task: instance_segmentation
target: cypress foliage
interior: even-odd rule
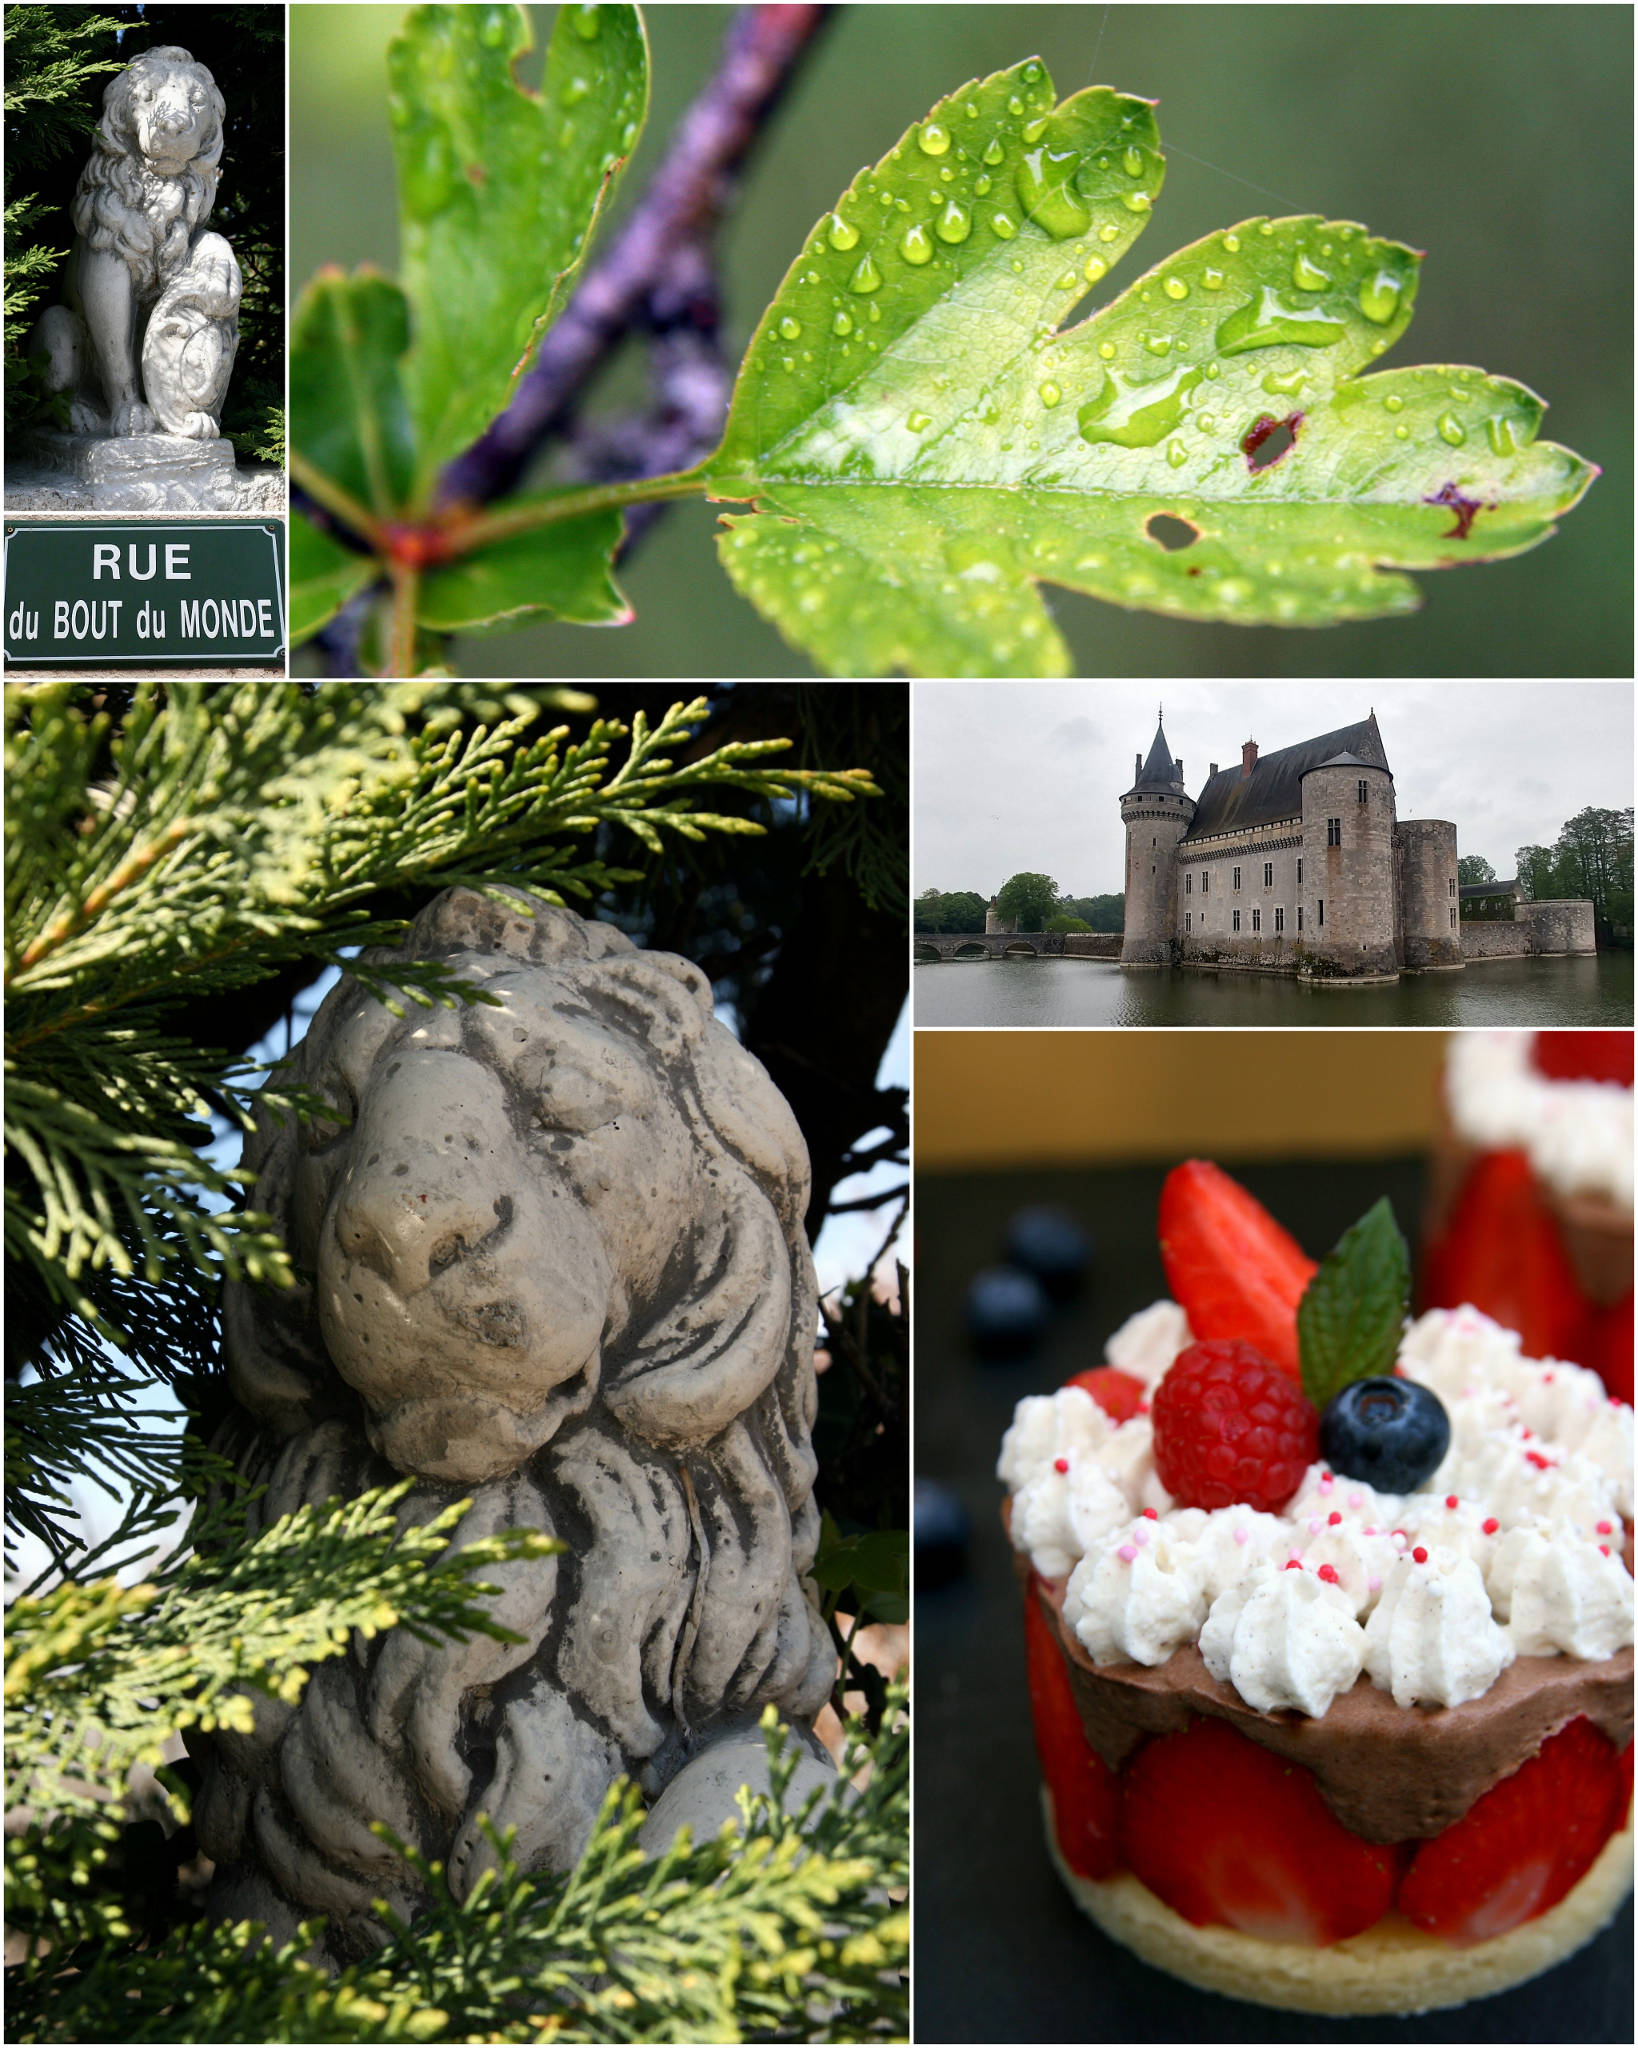
[[[7,688],[7,1541],[49,1561],[11,1604],[6,1682],[8,1917],[27,1952],[8,1974],[9,2034],[23,2041],[851,2039],[902,2035],[908,1768],[901,1693],[852,1748],[865,1791],[805,1817],[779,1810],[795,1754],[770,1723],[775,1798],[746,1803],[744,1837],[685,1846],[652,1863],[636,1849],[641,1801],[616,1786],[581,1865],[565,1876],[526,1876],[509,1857],[461,1903],[428,1871],[434,1908],[407,1927],[387,1919],[379,1953],[333,1978],[245,1929],[206,1926],[178,1900],[160,1829],[186,1834],[190,1771],[175,1759],[178,1730],[245,1725],[256,1691],[289,1700],[355,1630],[504,1634],[487,1614],[485,1568],[553,1545],[521,1531],[441,1556],[461,1505],[421,1529],[396,1529],[397,1487],[285,1518],[250,1539],[242,1490],[202,1443],[217,1391],[216,1303],[224,1277],[290,1284],[290,1256],[235,1175],[205,1157],[213,1116],[246,1125],[253,1096],[301,1119],[317,1107],[188,1027],[292,974],[343,963],[393,1009],[483,999],[438,965],[360,968],[351,949],[393,941],[426,895],[455,883],[582,903],[636,876],[619,853],[763,828],[712,804],[730,791],[802,807],[875,794],[865,771],[773,766],[780,740],[735,741],[692,758],[703,701],[631,723],[597,719],[581,741],[541,717],[563,694],[454,684],[93,686],[74,680]],[[71,1494],[74,1482],[98,1486],[122,1507],[113,1535],[91,1542]],[[183,1434],[150,1426],[179,1401],[193,1421]]]

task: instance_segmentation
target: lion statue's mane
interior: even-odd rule
[[[194,232],[210,218],[218,184],[226,106],[210,72],[180,46],[159,46],[139,56],[107,85],[93,152],[80,177],[70,214],[76,231],[94,251],[117,250],[131,272],[138,296],[151,302],[187,260]],[[182,78],[202,92],[210,117],[188,162],[158,179],[144,154],[136,102],[141,90],[178,83]]]
[[[259,1120],[245,1160],[307,1279],[284,1294],[230,1286],[224,1311],[229,1384],[240,1410],[217,1440],[265,1490],[252,1524],[414,1473],[400,1523],[424,1523],[452,1499],[472,1498],[454,1542],[521,1525],[563,1537],[567,1553],[494,1569],[493,1615],[525,1640],[424,1643],[398,1628],[318,1665],[297,1708],[255,1697],[255,1732],[213,1736],[196,1813],[201,1844],[218,1865],[214,1910],[286,1931],[313,1911],[332,1915],[331,1955],[355,1953],[382,1937],[369,1904],[381,1896],[412,1912],[420,1898],[410,1869],[369,1830],[375,1820],[443,1862],[461,1896],[492,1857],[477,1818],[518,1829],[517,1852],[531,1867],[570,1865],[612,1778],[626,1771],[652,1796],[707,1743],[773,1704],[799,1725],[819,1709],[835,1672],[831,1644],[804,1580],[817,1543],[813,1456],[815,1284],[803,1226],[809,1169],[796,1121],[763,1069],[714,1018],[708,980],[683,958],[638,950],[617,930],[529,897],[511,907],[459,888],[429,904],[399,947],[367,953],[369,963],[442,960],[500,1000],[393,1017],[349,976],[327,998],[285,1072],[352,1113],[349,1126]]]

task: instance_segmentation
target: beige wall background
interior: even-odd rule
[[[916,1032],[912,1103],[916,1171],[1217,1156],[1224,1158],[1362,1156],[1423,1150],[1436,1133],[1439,1074],[1447,1033],[1331,1028],[1307,1031]]]

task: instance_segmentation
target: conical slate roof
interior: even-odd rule
[[[1157,724],[1156,735],[1135,787],[1141,789],[1152,786],[1175,788],[1181,779],[1168,747],[1162,725]]]
[[[1201,792],[1184,842],[1191,843],[1212,836],[1301,816],[1303,774],[1319,767],[1347,763],[1391,772],[1373,712],[1365,721],[1259,757],[1248,776],[1237,763],[1211,777]]]

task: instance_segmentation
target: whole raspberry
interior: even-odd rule
[[[1211,1510],[1238,1504],[1273,1513],[1289,1500],[1318,1454],[1318,1415],[1292,1378],[1250,1345],[1235,1339],[1198,1342],[1179,1354],[1155,1392],[1152,1404],[1154,1455],[1160,1481],[1181,1504]]]

